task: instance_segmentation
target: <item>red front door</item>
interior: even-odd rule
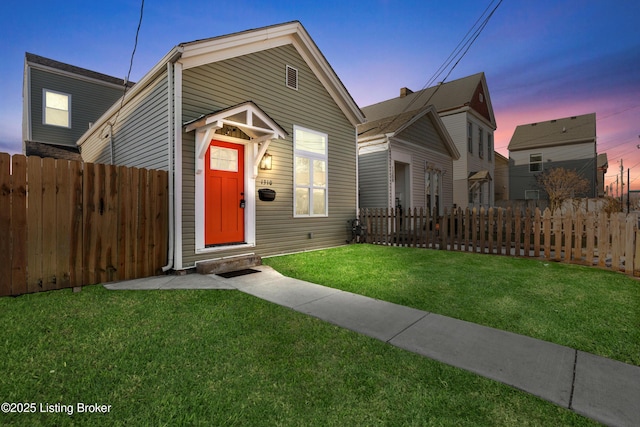
[[[205,156],[205,245],[218,245],[244,242],[244,146],[235,144],[212,140]]]

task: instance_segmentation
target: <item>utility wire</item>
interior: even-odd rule
[[[127,75],[124,81],[124,87],[120,107],[116,113],[113,123],[111,125],[112,130],[116,123],[121,110],[123,108],[125,97],[128,87],[132,70],[134,59],[135,54],[137,49],[138,41],[141,25],[143,19],[144,7],[144,0],[141,0],[140,14],[135,36],[134,46],[131,54],[129,67]]]
[[[503,0],[499,0],[492,10],[484,19],[478,28],[476,28],[477,24],[481,21],[495,0],[492,0],[484,11],[446,60],[436,71],[423,87],[421,92],[411,99],[409,103],[404,107],[400,113],[396,114],[392,120],[387,123],[379,132],[382,133],[393,124],[398,117],[409,110],[412,105],[418,101],[424,90],[432,85],[453,61],[458,58],[454,64],[440,83],[421,106],[423,107],[427,105],[462,59],[466,55],[473,44],[477,39],[486,26],[497,9],[501,4]]]

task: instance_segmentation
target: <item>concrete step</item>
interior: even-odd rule
[[[197,263],[196,270],[197,274],[218,274],[245,269],[257,266],[262,265],[261,257],[252,253],[251,255],[247,255],[210,260]]]

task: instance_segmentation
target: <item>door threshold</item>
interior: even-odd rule
[[[205,245],[205,248],[217,248],[221,247],[234,246],[245,245],[248,243],[244,242],[232,242],[228,243],[212,244]]]

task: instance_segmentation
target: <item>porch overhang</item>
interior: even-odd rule
[[[196,145],[195,149],[197,164],[201,165],[210,142],[217,130],[227,126],[236,127],[249,136],[251,142],[260,146],[252,160],[253,176],[258,177],[258,166],[272,139],[285,139],[289,134],[267,114],[251,100],[246,102],[221,110],[204,115],[192,121],[185,123],[183,127],[186,132],[196,131]],[[196,174],[202,173],[201,168],[196,168]]]
[[[469,187],[470,189],[474,189],[484,183],[489,182],[493,179],[492,178],[488,170],[482,170],[475,172],[471,172],[468,177]]]

